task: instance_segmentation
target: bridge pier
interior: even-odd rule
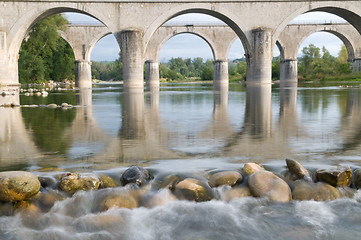
[[[215,90],[217,87],[228,86],[229,79],[228,78],[228,61],[224,60],[215,60],[214,63],[214,73],[213,82]]]
[[[91,62],[90,62],[86,60],[76,60],[75,63],[75,83],[76,87],[83,88],[91,88],[92,86],[91,67]]]
[[[298,78],[298,73],[297,68],[298,70],[297,63],[297,59],[283,59],[285,60],[281,60],[280,67],[280,81],[285,82],[297,82]]]
[[[146,85],[149,87],[159,87],[160,82],[159,81],[159,62],[154,60],[148,60],[145,62],[146,68],[146,73],[145,71],[146,77]]]
[[[117,34],[117,39],[120,44],[121,53],[123,64],[123,86],[127,88],[144,88],[143,71],[144,71],[143,66],[144,62],[143,53],[143,33],[139,31],[125,30]]]
[[[361,70],[361,58],[356,58],[352,60],[351,64],[353,68],[353,71],[356,72],[360,72]]]
[[[269,29],[256,29],[252,31],[251,51],[251,55],[248,60],[249,66],[247,72],[247,83],[258,84],[267,84],[271,83],[272,75],[272,59],[273,55],[272,48],[272,31]]]

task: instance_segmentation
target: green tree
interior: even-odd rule
[[[74,79],[74,56],[71,47],[61,37],[58,32],[58,30],[65,30],[65,26],[69,22],[59,14],[48,17],[40,21],[30,30],[29,34],[23,42],[20,49],[19,56],[19,78],[21,83],[28,83],[41,82],[52,79],[57,81],[65,79]]]

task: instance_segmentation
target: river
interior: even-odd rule
[[[256,162],[280,176],[286,171],[285,158],[295,159],[311,171],[332,166],[349,166],[353,169],[361,168],[361,91],[359,86],[333,86],[315,87],[311,85],[295,86],[245,86],[241,84],[230,84],[229,88],[214,90],[212,84],[179,84],[162,84],[160,88],[141,91],[124,89],[119,84],[100,84],[89,90],[58,89],[48,90],[49,96],[26,96],[24,92],[15,92],[14,96],[0,96],[0,105],[6,102],[18,102],[22,107],[0,107],[0,171],[20,170],[33,172],[40,177],[52,177],[69,172],[107,174],[117,180],[128,166],[137,165],[148,169],[155,178],[170,174],[203,178],[212,170],[240,170],[246,162]],[[0,239],[210,239],[361,239],[361,192],[357,191],[353,197],[324,202],[308,201],[293,201],[286,203],[278,203],[262,198],[248,197],[224,201],[224,187],[214,189],[216,197],[211,201],[199,203],[188,201],[173,200],[172,193],[167,190],[160,190],[155,194],[165,203],[153,207],[141,206],[134,209],[114,208],[99,213],[92,207],[97,200],[97,194],[107,189],[87,192],[81,191],[58,202],[45,212],[34,214],[13,214],[0,216]],[[54,103],[60,105],[65,102],[73,106],[68,108],[47,108],[47,104]],[[128,192],[132,190],[126,187],[116,187],[113,191]]]

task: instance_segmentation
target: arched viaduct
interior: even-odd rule
[[[65,12],[73,12],[84,13],[97,19],[105,25],[115,36],[120,46],[123,63],[123,78],[125,87],[143,87],[143,66],[145,58],[145,50],[154,32],[164,23],[174,17],[188,13],[201,13],[213,16],[221,20],[231,27],[241,40],[245,50],[248,65],[247,80],[249,84],[271,84],[271,69],[273,48],[279,36],[290,21],[299,15],[306,12],[317,11],[332,13],[344,18],[361,33],[361,1],[347,0],[335,0],[331,1],[319,0],[251,0],[247,1],[241,0],[163,0],[159,1],[131,0],[114,0],[110,1],[94,0],[1,0],[0,5],[0,81],[1,85],[11,85],[18,84],[18,55],[21,43],[33,25],[40,20],[53,14]]]
[[[212,51],[214,60],[214,85],[226,85],[228,82],[228,65],[227,58],[229,50],[234,41],[238,37],[232,29],[225,25],[203,26],[199,25],[173,26],[166,25],[159,28],[153,35],[148,44],[145,53],[146,63],[146,81],[148,86],[159,86],[159,67],[158,56],[161,48],[167,40],[174,36],[184,33],[189,33],[194,34],[204,39],[208,44]],[[297,56],[301,43],[311,34],[322,31],[332,33],[341,39],[347,48],[349,57],[348,61],[351,62],[355,71],[360,71],[361,50],[360,46],[361,42],[361,36],[357,30],[351,25],[347,23],[339,23],[337,24],[295,24],[287,25],[276,43],[280,51],[281,63],[281,81],[297,81]],[[68,25],[66,32],[61,32],[62,37],[67,40],[73,49],[76,61],[76,81],[80,87],[91,87],[91,75],[90,58],[91,52],[95,44],[103,37],[111,33],[107,27],[101,26],[86,26]]]

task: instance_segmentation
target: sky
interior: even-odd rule
[[[167,62],[170,58],[175,57],[190,58],[201,57],[204,59],[213,59],[212,52],[210,48],[206,42],[198,36],[191,34],[180,34],[166,41],[161,50],[158,59],[161,62]],[[119,54],[119,46],[113,35],[108,35],[99,41],[94,48],[91,56],[91,60],[96,61],[112,61],[118,58]],[[343,43],[339,38],[332,34],[324,32],[319,32],[311,35],[303,42],[299,50],[299,55],[301,55],[302,48],[308,46],[309,44],[313,44],[321,48],[324,46],[329,50],[332,55],[337,56]],[[223,23],[216,18],[202,14],[185,14],[170,20],[166,23],[183,25],[192,24],[210,24]],[[335,15],[321,12],[305,13],[291,21],[291,23],[323,23],[332,21],[333,22],[342,22],[345,20]],[[65,16],[72,24],[89,24],[100,23],[96,20],[83,14],[73,13],[66,13]],[[241,58],[244,54],[244,50],[240,40],[236,40],[233,44],[229,52],[228,59]],[[274,49],[274,56],[278,56],[279,52],[277,46]]]

